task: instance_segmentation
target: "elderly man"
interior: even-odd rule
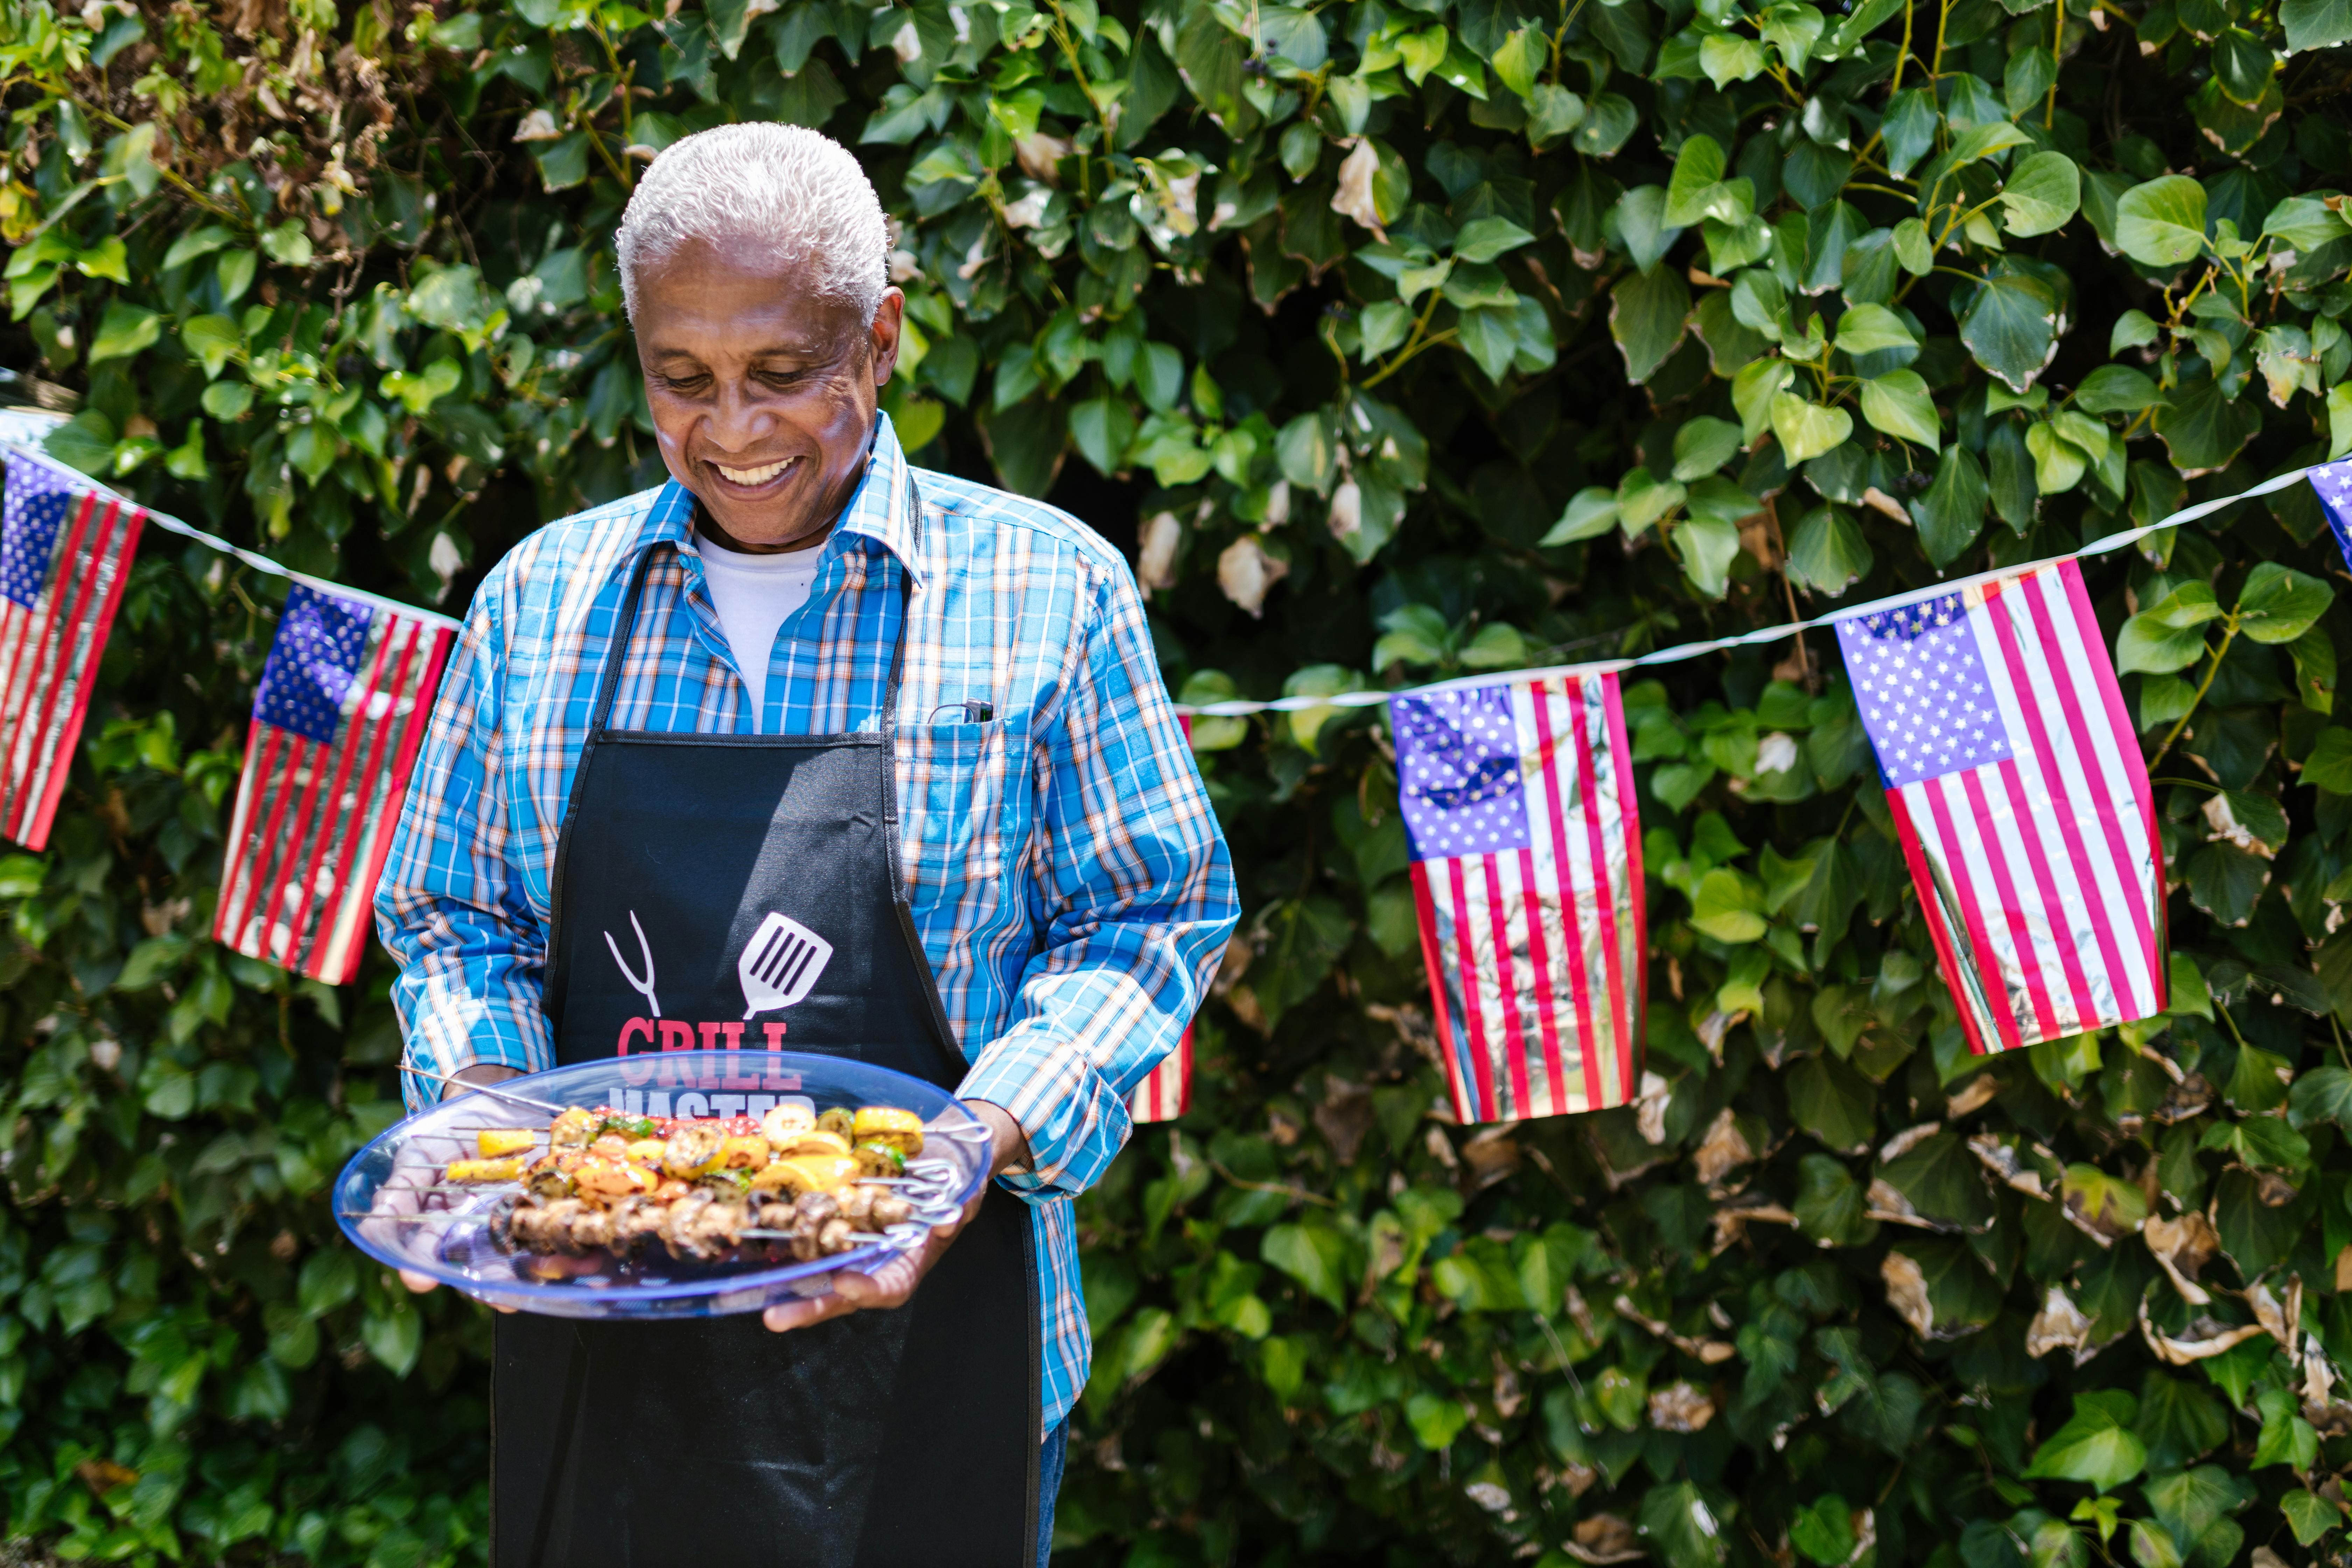
[[[689,1322],[607,1323],[509,1315],[496,1325],[492,1560],[504,1568],[716,1563],[1024,1564],[1045,1560],[1069,1413],[1089,1362],[1071,1208],[1129,1132],[1123,1096],[1179,1038],[1237,913],[1227,852],[1161,682],[1128,565],[1084,526],[1051,508],[908,464],[877,402],[898,353],[903,295],[887,283],[887,224],[851,154],[814,132],[755,123],[688,136],[655,160],[627,205],[616,248],[668,485],[546,526],[501,561],[477,595],[376,900],[412,1061],[478,1083],[625,1050],[635,1020],[744,1019],[744,945],[780,915],[831,944],[805,996],[737,1026],[791,1048],[850,1055],[949,1086],[990,1125],[997,1182],[920,1257],[764,1315]]]

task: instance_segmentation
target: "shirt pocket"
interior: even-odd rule
[[[1028,738],[1025,724],[1000,721],[912,725],[899,732],[904,841],[910,898],[919,908],[942,898],[969,899],[978,884],[992,890],[1024,855],[1029,828]]]

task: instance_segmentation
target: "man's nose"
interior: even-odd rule
[[[731,455],[749,454],[758,443],[772,433],[777,423],[773,413],[766,408],[741,380],[722,380],[707,427],[708,438]]]

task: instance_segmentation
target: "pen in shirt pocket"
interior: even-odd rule
[[[984,700],[974,700],[942,704],[932,710],[926,721],[935,721],[940,712],[954,712],[961,714],[963,722],[977,724],[989,723],[994,717],[994,708],[991,701]]]

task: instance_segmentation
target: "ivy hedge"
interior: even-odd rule
[[[818,124],[858,150],[894,213],[909,328],[887,407],[918,461],[1056,498],[1133,551],[1171,687],[1188,700],[1335,692],[1744,631],[1986,565],[2046,556],[2352,447],[2347,0],[1332,0],[522,1],[497,10],[390,0],[4,0],[5,329],[16,394],[73,411],[49,449],[85,470],[314,573],[457,611],[484,567],[536,523],[659,479],[608,244],[634,174],[668,141],[730,118]],[[1058,1539],[1072,1563],[1599,1563],[2202,1568],[2341,1561],[2352,1438],[2352,731],[2332,713],[2347,616],[2325,517],[2300,488],[2085,563],[2155,772],[2171,891],[2171,1014],[1989,1061],[1966,1052],[1831,643],[1822,636],[1672,666],[1627,688],[1652,876],[1648,1066],[1635,1106],[1519,1126],[1461,1128],[1444,1111],[1380,711],[1202,721],[1193,742],[1236,851],[1250,911],[1203,1016],[1193,1113],[1143,1133],[1082,1210],[1097,1373],[1078,1414]],[[154,535],[136,568],[50,851],[0,858],[0,1497],[9,1538],[69,1560],[407,1565],[483,1560],[486,1325],[466,1302],[409,1297],[338,1239],[324,1184],[396,1110],[384,963],[334,990],[224,953],[206,940],[248,704],[278,589],[205,551]]]

